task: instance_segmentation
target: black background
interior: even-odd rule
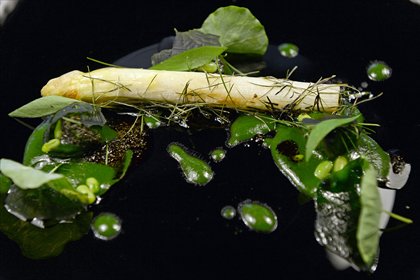
[[[311,204],[300,206],[296,201],[297,193],[274,165],[269,154],[254,145],[229,150],[227,158],[215,167],[216,177],[205,187],[190,186],[182,178],[174,161],[169,158],[165,149],[169,142],[178,141],[191,147],[205,157],[211,149],[224,144],[226,131],[212,131],[168,133],[165,129],[154,131],[143,164],[130,172],[125,181],[115,186],[93,211],[97,213],[104,211],[114,212],[123,219],[123,232],[117,239],[107,242],[96,240],[91,233],[80,240],[69,244],[61,255],[53,259],[35,261],[23,258],[17,246],[0,234],[0,279],[139,279],[304,279],[420,279],[419,204],[418,176],[420,128],[417,100],[419,89],[420,6],[408,1],[373,0],[343,1],[156,1],[90,1],[22,0],[0,29],[0,118],[2,143],[0,157],[21,160],[25,143],[31,131],[6,115],[10,111],[40,96],[40,89],[50,79],[74,69],[85,71],[101,66],[85,58],[90,57],[107,62],[113,62],[139,49],[158,43],[162,38],[174,35],[174,28],[183,31],[199,27],[207,16],[221,6],[234,5],[247,7],[264,25],[271,44],[275,46],[283,42],[293,42],[301,48],[296,63],[304,66],[295,72],[295,79],[312,81],[335,74],[341,80],[357,87],[363,82],[368,82],[368,89],[375,93],[385,92],[383,96],[360,107],[368,121],[381,124],[374,137],[384,149],[399,149],[413,169],[407,185],[397,194],[394,212],[414,219],[415,223],[400,230],[387,232],[381,238],[381,254],[377,271],[371,276],[350,269],[339,271],[332,268],[313,236],[314,210]],[[221,208],[228,204],[236,205],[246,199],[252,199],[268,203],[278,215],[279,227],[270,235],[248,231],[239,221],[225,221],[219,214]],[[383,82],[368,81],[366,67],[372,60],[383,60],[393,68],[393,77]],[[285,66],[278,66],[270,59],[271,75],[285,75]]]

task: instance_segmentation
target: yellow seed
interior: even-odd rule
[[[303,160],[304,156],[303,154],[296,154],[298,155],[294,155],[293,158],[294,161],[299,161]]]
[[[306,113],[301,113],[297,118],[298,121],[301,122],[302,122],[303,119],[309,119],[307,118],[311,119],[311,116]]]

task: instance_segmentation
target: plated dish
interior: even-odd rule
[[[145,81],[146,87],[140,90],[124,79],[138,69],[106,67],[102,70],[120,74],[108,77],[101,69],[89,71],[78,75],[88,80],[86,95],[82,101],[73,89],[57,90],[58,86],[53,86],[58,98],[44,92],[42,97],[12,112],[11,116],[18,118],[41,117],[46,119],[30,137],[25,151],[24,166],[2,158],[2,174],[13,183],[3,185],[7,190],[6,211],[40,228],[54,228],[54,222],[63,227],[80,218],[83,226],[78,226],[75,239],[91,230],[99,237],[98,230],[91,226],[92,216],[83,218],[86,209],[106,209],[107,192],[111,190],[118,197],[112,186],[117,186],[131,174],[131,168],[136,166],[135,160],[139,160],[139,168],[155,168],[156,164],[149,153],[151,147],[165,163],[172,164],[173,171],[162,165],[168,178],[166,183],[202,188],[219,188],[227,182],[223,178],[217,182],[217,175],[227,171],[221,167],[227,159],[234,160],[235,150],[240,152],[245,162],[253,152],[271,163],[279,175],[286,175],[282,185],[294,186],[295,204],[301,208],[315,202],[315,240],[331,253],[363,273],[373,273],[379,263],[377,257],[381,232],[381,216],[392,216],[402,223],[412,223],[410,219],[382,208],[379,194],[375,191],[377,187],[395,188],[388,174],[408,175],[410,167],[400,156],[383,150],[368,134],[364,121],[357,107],[358,101],[378,101],[369,94],[332,78],[299,86],[293,85],[293,68],[288,68],[287,76],[282,81],[266,79],[276,84],[264,85],[257,79],[250,83],[271,89],[275,88],[273,97],[289,96],[290,103],[277,108],[267,90],[256,97],[264,105],[263,109],[247,105],[243,107],[225,106],[229,104],[237,104],[231,94],[239,82],[225,81],[233,73],[220,73],[220,64],[214,73],[201,69],[192,71],[205,78],[208,86],[190,87],[193,75],[187,78],[184,96],[181,90],[175,90],[182,97],[172,101],[167,97],[162,100],[147,100],[140,94],[149,92],[157,78],[168,70],[162,69],[153,70],[152,79]],[[235,200],[233,208],[219,207],[222,212],[220,223],[239,221],[238,227],[251,232],[275,234],[282,225],[272,203],[250,197]],[[30,212],[22,213],[22,207],[13,201],[27,201],[21,189],[45,192],[52,208],[35,206]],[[209,88],[211,93],[216,87],[212,79],[225,90],[225,104],[214,106],[204,97],[199,95],[199,100],[190,100],[187,96],[197,96],[197,89]],[[56,196],[55,191],[80,205],[70,204],[58,211],[54,203]],[[322,95],[326,88],[328,95],[341,94],[335,105],[325,105]],[[117,218],[109,228],[124,230],[124,221]],[[143,139],[135,144],[120,140],[132,132],[136,140]],[[306,103],[297,98],[303,93],[314,97]],[[100,101],[96,97],[115,92],[118,87],[118,93]],[[219,53],[212,57],[210,62],[224,53],[227,49],[216,49]],[[399,189],[408,179],[406,175],[396,184]],[[28,182],[22,179],[34,176],[41,181],[35,185],[33,178]],[[183,115],[190,107],[199,113]],[[232,183],[241,182],[240,176],[232,176]],[[57,251],[46,254],[57,255],[63,248],[53,246]],[[68,179],[69,184],[54,184],[59,180]],[[84,142],[86,135],[93,135],[92,141]],[[240,80],[248,78],[242,73],[236,73]],[[102,88],[102,84],[112,84],[112,89]],[[131,103],[132,92],[139,101]],[[126,125],[115,121],[122,117]],[[277,48],[279,59],[285,59]],[[207,143],[211,136],[217,141]],[[172,70],[174,74],[186,69]],[[112,242],[120,237],[111,236]],[[122,146],[114,145],[116,139]],[[39,209],[48,211],[38,214]],[[267,46],[272,52],[274,46]],[[240,95],[246,95],[241,88]],[[142,167],[145,161],[149,167]]]

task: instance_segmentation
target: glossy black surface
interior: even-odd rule
[[[151,134],[150,145],[141,165],[130,172],[124,181],[114,187],[93,212],[107,211],[116,213],[123,220],[123,233],[111,242],[96,240],[91,232],[80,240],[69,244],[61,255],[53,259],[33,261],[22,256],[16,244],[0,233],[0,279],[179,279],[342,279],[420,279],[419,203],[420,199],[418,167],[420,163],[420,121],[416,101],[419,91],[420,6],[408,1],[275,1],[194,1],[159,1],[146,6],[142,1],[36,1],[22,0],[0,29],[0,123],[3,129],[0,157],[21,160],[24,146],[30,130],[7,116],[10,111],[38,97],[41,88],[49,79],[75,69],[84,71],[101,67],[85,57],[130,66],[147,67],[147,57],[156,49],[163,38],[174,35],[174,28],[183,31],[198,27],[209,14],[219,7],[233,4],[249,8],[265,27],[271,44],[267,57],[267,68],[264,73],[281,77],[295,64],[299,66],[293,77],[299,80],[313,81],[333,75],[357,88],[363,82],[368,82],[368,89],[375,93],[384,92],[383,96],[360,107],[368,121],[381,124],[374,137],[384,149],[398,149],[412,166],[411,176],[406,186],[397,193],[394,212],[414,219],[414,224],[395,231],[386,232],[381,239],[381,254],[377,271],[371,276],[349,269],[342,271],[335,270],[325,257],[324,249],[315,242],[313,231],[315,215],[312,203],[301,206],[296,202],[297,192],[276,168],[268,152],[253,144],[228,150],[227,158],[220,163],[212,165],[216,174],[214,180],[204,187],[196,187],[184,181],[175,161],[167,155],[166,146],[173,141],[184,143],[206,158],[211,149],[224,145],[227,135],[224,130],[186,131],[169,132],[165,129],[157,129]],[[226,221],[220,215],[221,208],[227,204],[236,205],[247,198],[267,203],[276,211],[280,224],[272,234],[260,234],[248,231],[239,220]],[[383,82],[368,81],[365,70],[369,62],[382,59],[393,68],[392,78]],[[300,56],[293,60],[287,60],[277,55],[275,46],[283,42],[293,42],[300,47]],[[400,224],[391,220],[390,227]]]

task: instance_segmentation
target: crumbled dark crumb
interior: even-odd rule
[[[296,161],[295,156],[299,154],[298,146],[296,143],[296,142],[289,140],[285,140],[277,145],[277,151],[282,154],[289,158],[290,160],[295,162]]]
[[[117,166],[122,163],[127,150],[133,150],[133,161],[139,161],[142,157],[144,151],[145,151],[147,143],[147,135],[146,126],[142,127],[139,121],[135,122],[133,118],[129,119],[116,118],[108,121],[108,125],[112,128],[117,131],[117,138],[102,146],[86,158],[86,160],[104,164],[106,163],[111,166]]]
[[[68,121],[63,121],[62,128],[62,134],[61,143],[66,144],[84,145],[85,146],[89,144],[97,144],[100,139],[100,133],[89,128],[81,124]]]
[[[391,159],[392,169],[393,173],[398,174],[403,170],[406,163],[403,158],[399,155],[395,154],[391,154]]]

